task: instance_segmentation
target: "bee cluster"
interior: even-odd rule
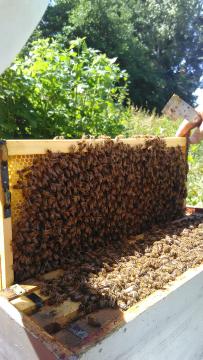
[[[174,222],[162,227],[155,226],[152,230],[145,232],[139,241],[134,237],[124,243],[106,245],[105,247],[101,247],[94,251],[80,255],[70,262],[63,276],[57,279],[42,282],[41,291],[44,295],[50,295],[49,303],[54,304],[62,302],[69,297],[74,301],[80,301],[80,310],[85,313],[90,313],[100,308],[111,307],[118,307],[123,310],[126,310],[137,302],[153,293],[156,289],[161,289],[167,284],[188,269],[200,265],[203,261],[203,216],[199,217],[192,216],[187,219],[178,223]]]
[[[13,245],[15,279],[18,281],[61,267],[66,267],[70,260],[82,254],[93,251],[98,247],[108,244],[122,247],[122,242],[131,236],[140,233],[153,225],[175,219],[183,213],[184,200],[186,196],[186,164],[180,147],[172,148],[167,148],[164,141],[159,138],[147,138],[144,144],[133,147],[124,143],[120,140],[114,142],[108,138],[99,143],[82,141],[68,153],[54,153],[48,152],[44,156],[34,159],[32,166],[19,171],[19,179],[15,187],[22,190],[24,201],[23,209],[20,220],[15,224]]]

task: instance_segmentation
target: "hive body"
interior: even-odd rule
[[[25,293],[17,295],[10,289],[3,290],[3,296],[9,299],[10,304],[0,301],[1,320],[7,312],[22,323],[26,333],[14,342],[20,346],[28,338],[27,334],[33,334],[41,349],[37,354],[41,358],[42,344],[50,350],[53,357],[87,359],[130,358],[166,358],[172,354],[174,358],[184,357],[190,360],[202,353],[202,345],[196,336],[196,329],[201,332],[202,328],[198,315],[202,303],[201,290],[203,254],[202,249],[203,215],[199,213],[186,217],[184,211],[186,187],[185,139],[136,138],[113,141],[106,139],[86,141],[12,141],[7,143],[10,182],[12,218],[1,219],[4,231],[1,242],[14,256],[15,279],[20,280],[34,275],[21,286]],[[13,268],[12,259],[5,250],[3,272]],[[24,352],[34,359],[37,346],[34,353],[28,346]],[[12,277],[3,279],[3,287],[11,284]],[[16,355],[20,360],[23,351]],[[4,200],[1,195],[1,211]],[[2,326],[2,338],[6,332]],[[9,341],[9,352],[13,348]],[[11,229],[14,237],[11,243]],[[3,256],[1,245],[1,261]]]

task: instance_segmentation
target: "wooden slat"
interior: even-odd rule
[[[7,218],[4,218],[4,207],[5,201],[3,189],[2,185],[1,172],[0,173],[0,246],[1,268],[1,288],[5,288],[13,284],[14,277],[13,266],[12,240],[12,228],[11,217]],[[4,150],[4,145],[3,145],[0,150],[0,165],[2,160],[7,161],[8,159],[7,155],[7,151]]]
[[[18,298],[11,301],[11,304],[15,306],[17,309],[17,310],[26,314],[31,314],[36,308],[36,304],[31,300],[25,296],[22,296]]]
[[[42,295],[40,292],[40,280],[31,279],[27,280],[25,285],[19,285],[27,292],[20,296],[13,295],[13,297],[12,298],[10,293],[11,293],[10,289],[6,289],[3,293],[5,297],[7,292],[7,299],[12,300],[18,297],[19,298],[15,301],[11,301],[11,302],[18,310],[27,314],[30,314],[37,310],[37,305],[31,300],[25,296],[32,293],[38,296],[42,302],[43,303],[50,298],[49,297],[49,296]],[[41,280],[48,280],[55,279],[63,275],[64,271],[63,269],[59,269],[47,273],[42,275],[41,276]]]
[[[74,302],[69,299],[60,304],[61,305],[54,305],[50,306],[46,305],[42,307],[39,311],[32,315],[32,319],[36,321],[40,326],[44,327],[54,322],[56,322],[62,326],[68,322],[74,319],[79,313],[79,309],[80,303],[78,302]]]
[[[27,285],[20,285],[20,286],[24,291],[25,292],[21,295],[16,294],[12,289],[12,286],[11,288],[7,288],[0,292],[0,296],[2,296],[6,298],[10,301],[18,298],[27,294],[29,294],[35,291],[38,287],[37,285],[29,285],[25,284]]]
[[[43,302],[47,301],[49,298],[49,296],[42,295],[40,291],[41,290],[37,290],[33,292],[35,293],[33,294],[36,294],[39,298],[40,296],[40,298],[42,301]]]
[[[32,314],[33,312],[37,311],[37,304],[31,299],[24,295],[21,295],[21,296],[11,301],[10,301],[12,305],[14,305],[19,311],[24,313],[28,315]],[[40,290],[34,290],[36,291],[32,291],[31,294],[37,295],[43,304],[45,301],[49,299],[49,297],[47,296],[41,295]],[[28,293],[27,294],[28,296]]]
[[[1,277],[2,289],[3,289],[13,284],[14,279],[13,264],[12,242],[12,231],[11,218],[3,219],[2,215],[3,209],[1,205],[0,206],[0,219],[1,227],[0,232],[1,254]]]
[[[9,302],[17,308],[17,310],[24,313],[25,314],[29,315],[33,313],[33,312],[37,310],[37,305],[33,300],[26,296],[28,294],[27,292],[27,294],[22,295],[19,297]],[[36,291],[28,292],[30,293],[38,296],[42,303],[43,304],[49,297],[40,294],[40,290],[34,290]]]
[[[44,274],[41,276],[42,280],[49,280],[56,279],[63,275],[64,274],[64,270],[62,269],[56,269],[58,270],[54,270]]]
[[[124,325],[123,314],[122,310],[116,309],[112,309],[109,308],[105,309],[99,310],[89,315],[87,315],[66,326],[53,336],[58,340],[65,346],[71,350],[77,353],[81,351],[84,351],[91,346],[94,346],[96,341],[98,343],[100,340],[119,327]],[[93,324],[97,323],[100,326],[93,326],[89,319],[93,319]],[[76,333],[70,329],[76,327]],[[81,332],[83,336],[80,337]],[[78,329],[78,335],[76,334]]]
[[[8,156],[19,155],[45,154],[48,149],[54,152],[62,152],[66,153],[69,152],[71,147],[77,144],[81,140],[7,140]],[[168,147],[182,146],[183,148],[186,144],[185,138],[171,137],[164,138]],[[143,144],[146,140],[146,138],[138,137],[140,138],[134,138],[122,139],[122,143],[123,142],[132,146]],[[102,142],[104,139],[97,139],[95,140],[87,139],[86,142],[91,143],[95,143]]]
[[[78,302],[74,302],[69,299],[63,302],[62,304],[49,306],[50,305],[45,305],[38,311],[37,310],[37,306],[34,301],[23,295],[9,302],[13,305],[21,312],[27,314],[31,314],[37,311],[33,316],[32,317],[37,323],[43,327],[51,323],[56,322],[62,325],[73,319],[78,315],[80,303]],[[39,290],[32,293],[38,295],[42,302],[46,301],[49,298],[41,295]]]

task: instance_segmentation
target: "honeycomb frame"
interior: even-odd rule
[[[13,188],[17,181],[19,176],[17,172],[25,167],[32,165],[34,159],[39,156],[43,156],[49,150],[53,152],[61,152],[65,153],[69,152],[73,147],[77,145],[80,140],[8,140],[6,143],[8,154],[8,161],[9,181],[11,196],[11,217],[6,219],[3,217],[3,188],[1,183],[0,188],[0,200],[1,214],[0,219],[2,231],[1,232],[0,245],[1,253],[0,251],[1,269],[1,278],[0,285],[2,282],[2,289],[12,285],[14,277],[13,270],[12,236],[12,233],[15,228],[16,221],[20,218],[22,211],[23,199],[22,192]],[[184,154],[187,155],[186,138],[169,137],[164,139],[167,147],[173,147],[180,146]],[[136,146],[142,144],[146,141],[146,137],[139,136],[139,137],[125,139],[121,139],[121,141],[132,146]],[[93,144],[104,141],[104,137],[100,139],[92,140],[93,139],[84,140]],[[118,139],[113,141],[119,141]]]

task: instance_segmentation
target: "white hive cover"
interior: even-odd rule
[[[23,47],[34,30],[38,24],[44,13],[48,4],[48,0],[0,0],[0,74],[9,66]]]

